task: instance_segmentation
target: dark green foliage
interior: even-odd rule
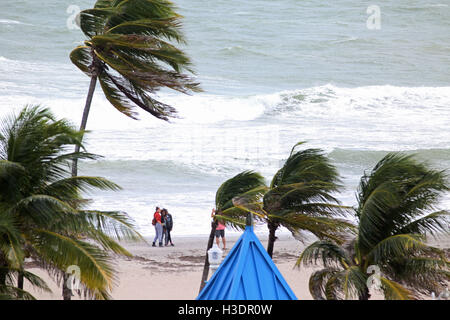
[[[184,40],[181,30],[181,16],[175,13],[175,7],[170,1],[162,0],[128,0],[116,1],[98,0],[93,9],[84,10],[80,14],[80,27],[88,39],[85,44],[74,49],[70,55],[72,62],[81,70],[89,76],[98,78],[105,96],[117,110],[132,118],[137,118],[136,106],[158,118],[166,120],[176,115],[176,109],[158,100],[155,95],[159,89],[165,87],[184,93],[200,91],[198,84],[189,76],[182,71],[191,72],[191,62],[184,52],[174,46],[173,42],[183,44]]]
[[[216,203],[217,217],[227,222],[232,226],[241,228],[245,226],[245,220],[247,212],[235,206],[233,201],[234,201],[238,198],[245,198],[246,202],[260,201],[262,196],[267,189],[264,179],[260,174],[252,171],[245,171],[240,173],[224,182],[217,190],[215,202]]]
[[[361,178],[357,194],[358,204],[355,214],[358,221],[358,233],[356,238],[341,246],[332,242],[316,242],[307,247],[299,257],[297,265],[321,264],[324,269],[313,274],[310,279],[310,291],[315,299],[345,299],[354,298],[365,299],[369,298],[368,282],[370,265],[380,269],[379,281],[380,288],[386,299],[416,299],[421,294],[428,294],[441,291],[450,277],[448,258],[443,250],[430,246],[427,242],[429,237],[449,236],[449,212],[445,210],[436,210],[442,195],[449,191],[448,178],[445,171],[437,171],[409,156],[399,153],[390,153],[377,163],[374,169]]]
[[[243,219],[251,212],[257,220],[265,222],[270,230],[269,238],[268,251],[271,256],[276,239],[275,232],[281,226],[285,227],[298,237],[299,231],[307,231],[322,239],[328,239],[343,243],[345,233],[352,232],[353,225],[343,218],[349,208],[342,206],[333,194],[340,189],[340,180],[336,169],[320,149],[311,149],[297,150],[297,147],[304,143],[300,142],[293,147],[289,156],[282,168],[275,174],[269,187],[262,184],[259,188],[251,189],[252,185],[244,180],[227,180],[216,194],[222,195],[224,185],[231,190],[230,196],[225,198],[228,204],[230,200],[234,206],[224,211],[229,215]],[[239,194],[239,189],[247,185],[251,191]],[[223,205],[225,204],[216,199],[216,203]],[[257,184],[264,182],[261,177]],[[245,171],[240,175],[246,175]]]
[[[58,280],[69,266],[76,265],[81,269],[81,282],[87,296],[98,298],[109,298],[109,293],[115,281],[115,275],[111,253],[130,255],[116,240],[136,240],[142,238],[134,229],[133,223],[125,213],[84,210],[87,200],[81,195],[95,189],[110,190],[117,190],[121,187],[103,178],[86,176],[70,177],[70,164],[73,159],[95,159],[99,157],[85,152],[68,152],[75,145],[81,146],[82,133],[76,130],[66,120],[57,120],[47,108],[28,106],[16,117],[12,116],[1,121],[0,126],[0,297],[31,299],[31,295],[15,287],[15,279],[20,274],[34,286],[47,290],[49,289],[41,279],[23,270],[25,257],[31,258],[37,262]]]

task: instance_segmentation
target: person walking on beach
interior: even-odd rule
[[[155,211],[152,223],[155,227],[155,238],[154,238],[152,246],[155,247],[156,247],[156,241],[160,242],[159,243],[159,246],[162,247],[162,238],[163,228],[161,218],[161,209],[158,207],[156,207],[156,211]]]
[[[167,209],[163,209],[162,212],[164,220],[164,225],[163,240],[165,240],[165,246],[168,246],[169,241],[172,247],[174,245],[172,241],[170,233],[173,227],[173,220],[172,216],[168,211]]]
[[[218,220],[215,232],[216,242],[218,247],[220,247],[220,237],[222,238],[223,248],[223,250],[226,250],[226,246],[225,229],[225,225],[222,220]],[[214,217],[216,212],[214,208],[212,211],[212,217]]]

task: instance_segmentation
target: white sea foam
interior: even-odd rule
[[[347,37],[346,39],[334,40],[331,42],[335,44],[341,43],[344,43],[349,42],[356,41],[360,38],[356,37]]]
[[[91,132],[86,137],[86,143],[89,151],[102,155],[109,161],[132,161],[123,168],[109,164],[111,171],[129,172],[133,161],[143,161],[142,166],[149,166],[147,174],[179,175],[180,180],[184,173],[195,175],[211,174],[216,177],[225,177],[244,169],[258,170],[268,175],[272,174],[286,157],[292,145],[299,141],[308,141],[308,146],[321,148],[331,153],[336,147],[347,150],[388,151],[450,148],[449,131],[450,115],[446,107],[450,104],[450,88],[377,86],[349,88],[328,85],[291,91],[284,91],[271,94],[242,97],[230,97],[200,94],[194,96],[176,95],[161,95],[161,100],[176,106],[181,117],[168,124],[140,111],[140,121],[130,119],[115,110],[103,96],[100,88],[96,91],[87,127]],[[48,98],[44,99],[32,96],[5,96],[0,99],[0,115],[10,111],[12,106],[17,112],[26,103],[40,103],[51,108],[59,117],[69,118],[77,127],[80,122],[85,96],[76,99]],[[166,168],[155,166],[155,162],[148,163],[144,161],[164,161]],[[425,155],[433,156],[428,150]]]
[[[14,20],[6,19],[0,19],[0,24],[16,24],[29,25],[29,24]]]
[[[201,126],[225,123],[246,123],[253,120],[258,120],[266,124],[277,123],[283,127],[283,122],[290,123],[294,120],[303,121],[307,120],[338,125],[347,121],[347,125],[377,125],[380,129],[396,125],[398,130],[405,130],[405,134],[415,134],[407,128],[413,123],[419,126],[414,129],[420,129],[426,125],[431,125],[427,130],[431,132],[441,128],[444,133],[448,132],[447,126],[450,120],[450,116],[447,109],[450,104],[450,87],[419,87],[371,86],[351,88],[344,88],[331,85],[289,91],[285,91],[268,94],[238,97],[203,94],[189,96],[178,94],[161,94],[159,98],[177,109],[179,113],[179,119],[172,119],[172,125],[156,119],[144,112],[139,112],[141,121],[129,119],[114,109],[104,97],[99,87],[93,101],[88,127],[93,130],[116,130],[123,131],[150,128],[168,128],[187,125]],[[78,98],[72,99],[48,97],[44,98],[34,95],[3,95],[0,105],[11,107],[31,103],[39,103],[49,107],[58,115],[69,118],[77,123],[80,119],[85,98],[81,93]]]
[[[450,87],[418,87],[372,86],[352,88],[345,88],[328,85],[291,91],[286,91],[263,95],[257,95],[245,97],[229,97],[209,95],[183,96],[175,96],[165,97],[166,101],[174,105],[179,111],[182,118],[175,122],[205,123],[214,123],[226,121],[246,121],[277,116],[286,119],[321,119],[325,121],[339,120],[352,122],[366,120],[368,124],[383,122],[379,125],[407,125],[408,123],[423,122],[444,128],[450,117],[446,106],[450,105]],[[423,112],[425,111],[427,115],[424,120]]]

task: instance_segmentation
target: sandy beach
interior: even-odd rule
[[[117,258],[117,266],[119,282],[112,292],[113,299],[128,300],[158,300],[195,299],[198,293],[202,273],[207,241],[207,236],[201,237],[178,237],[174,236],[174,247],[151,247],[151,239],[148,240],[150,244],[141,243],[123,244],[129,251],[134,254],[134,258]],[[275,245],[274,261],[290,286],[299,299],[312,299],[308,289],[308,282],[312,269],[303,267],[299,269],[294,267],[296,259],[304,245],[290,236],[281,234]],[[53,292],[47,293],[32,291],[28,285],[24,288],[30,290],[37,299],[58,300],[62,299],[61,290],[44,271],[37,268],[29,268],[28,271],[35,273],[44,278]],[[230,236],[228,240],[228,249],[224,255],[228,253],[239,236]],[[266,246],[266,237],[259,236],[262,243]],[[73,299],[80,299],[76,295]]]
[[[134,256],[130,258],[117,257],[118,283],[112,293],[113,299],[124,300],[193,300],[197,297],[202,273],[208,236],[190,236],[178,237],[174,236],[174,247],[151,247],[151,239],[146,239],[149,244],[143,242],[137,243],[122,243]],[[308,288],[309,276],[317,267],[295,267],[295,263],[298,256],[308,242],[303,243],[286,234],[280,234],[275,244],[273,260],[299,300],[313,300]],[[25,282],[25,290],[29,290],[37,299],[52,300],[62,300],[61,290],[45,271],[31,266],[27,270],[41,276],[47,283],[53,292],[49,293],[35,291]],[[429,244],[437,247],[449,249],[450,245],[450,239],[446,238],[439,241],[433,241]],[[227,236],[227,248],[223,257],[230,252],[239,235]],[[371,300],[381,300],[385,298],[378,292],[371,292]],[[257,235],[265,248],[267,241],[267,235]],[[74,296],[73,300],[79,300],[80,296]],[[430,297],[422,297],[422,299],[430,299]]]

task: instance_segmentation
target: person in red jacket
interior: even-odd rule
[[[226,228],[224,222],[220,220],[218,220],[215,232],[216,241],[218,248],[220,245],[220,241],[219,239],[221,236],[223,245],[223,250],[226,250],[226,246],[225,229]],[[215,209],[213,207],[212,212],[212,217],[214,217],[216,213]]]
[[[154,214],[153,220],[155,228],[155,233],[156,233],[152,246],[155,247],[156,247],[156,241],[160,242],[159,243],[159,247],[162,247],[162,239],[163,227],[161,221],[161,209],[158,207],[156,207],[156,210]]]

